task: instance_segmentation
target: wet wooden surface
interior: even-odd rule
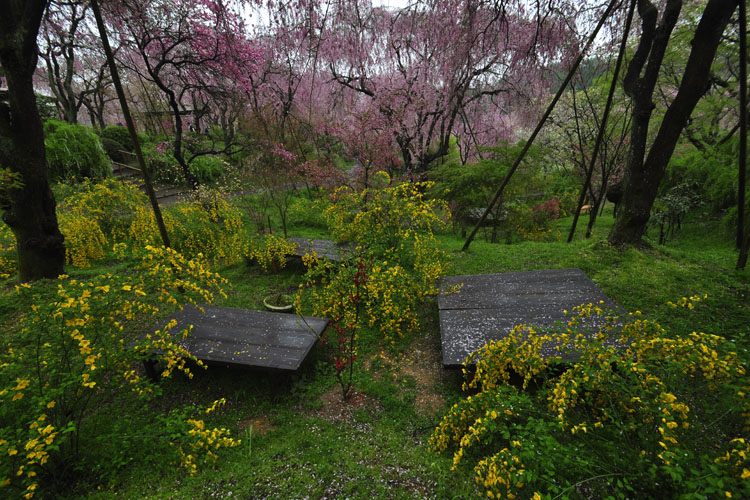
[[[204,306],[205,313],[192,306],[185,306],[183,310],[177,312],[163,323],[152,329],[150,333],[162,328],[172,319],[177,320],[177,326],[170,330],[172,336],[180,345],[197,358],[203,361],[233,366],[244,366],[270,370],[297,370],[328,323],[327,319],[308,317],[301,318],[294,314],[289,314],[211,306]],[[190,325],[194,325],[188,337],[183,338],[181,332]]]
[[[461,365],[469,354],[477,350],[490,341],[505,338],[515,325],[521,324],[545,327],[567,319],[563,312],[582,304],[594,303],[604,309],[617,309],[616,304],[608,297],[580,269],[557,269],[549,270],[480,275],[450,276],[442,280],[438,302],[442,345],[443,365],[447,367],[456,367]],[[583,328],[592,331],[600,327],[605,318],[588,318]],[[545,355],[558,355],[553,344],[542,349]],[[444,293],[460,283],[459,291],[455,293]]]
[[[338,244],[331,240],[315,239],[307,239],[296,237],[290,237],[287,239],[296,245],[295,255],[301,257],[314,251],[320,257],[324,257],[331,261],[339,262],[347,255],[351,255],[356,247],[352,244]]]

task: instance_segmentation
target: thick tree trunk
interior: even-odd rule
[[[694,108],[707,89],[711,65],[722,35],[732,13],[738,5],[737,0],[708,0],[702,16],[691,43],[692,47],[676,97],[666,112],[656,137],[646,157],[646,146],[650,117],[654,106],[652,96],[670,34],[677,20],[681,6],[681,0],[669,0],[659,26],[655,28],[656,8],[647,0],[639,0],[639,14],[643,20],[643,35],[624,81],[625,92],[632,97],[634,102],[631,138],[631,149],[625,174],[623,199],[608,241],[613,244],[639,244],[645,232],[651,209],[658,192],[658,188],[677,142]],[[644,76],[640,77],[641,69],[647,63]]]
[[[65,258],[64,239],[58,227],[54,200],[47,178],[43,130],[37,108],[32,79],[37,59],[36,37],[46,4],[45,0],[18,0],[9,2],[3,0],[0,19],[0,62],[4,68],[8,83],[8,103],[0,103],[0,163],[20,175],[23,187],[12,192],[9,199],[5,201],[3,219],[10,227],[16,237],[20,277],[23,282],[44,278],[55,278],[63,273]]]

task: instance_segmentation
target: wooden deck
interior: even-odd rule
[[[328,323],[327,319],[311,317],[304,317],[305,322],[298,315],[211,306],[204,306],[205,313],[192,306],[188,305],[154,328],[149,333],[161,328],[172,319],[177,320],[177,326],[171,330],[180,345],[197,358],[205,362],[230,366],[252,367],[265,370],[279,370],[292,371],[297,370]],[[177,335],[192,324],[194,328],[186,339]]]
[[[446,277],[441,284],[442,293],[454,286],[462,284],[457,293],[449,294],[441,293],[438,302],[442,344],[443,366],[456,367],[461,365],[469,354],[477,350],[490,341],[504,338],[515,325],[521,324],[543,326],[552,326],[558,321],[566,321],[563,311],[585,303],[598,303],[603,300],[602,308],[617,309],[616,304],[608,297],[579,269],[550,270]],[[591,318],[584,328],[598,328],[604,318]],[[557,355],[554,345],[542,350],[545,355]]]
[[[356,247],[352,244],[338,244],[330,240],[316,239],[307,239],[296,237],[290,237],[287,239],[296,245],[295,255],[301,257],[314,251],[320,257],[324,257],[331,261],[340,262],[346,254],[351,255],[354,251]]]

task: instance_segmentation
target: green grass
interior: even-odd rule
[[[703,331],[733,338],[745,332],[750,321],[750,270],[738,271],[734,270],[737,254],[733,248],[731,236],[718,220],[712,220],[705,214],[695,214],[683,224],[683,230],[667,245],[657,245],[655,239],[645,238],[652,248],[641,250],[631,248],[620,250],[607,244],[606,237],[613,222],[611,212],[599,218],[592,239],[583,238],[585,220],[579,221],[577,236],[569,245],[563,241],[545,242],[526,242],[509,245],[487,243],[478,237],[465,254],[459,251],[464,241],[452,235],[441,236],[441,244],[454,255],[454,274],[476,274],[574,267],[582,270],[609,296],[628,311],[639,310],[675,332]],[[688,314],[665,305],[684,296],[706,294],[708,298],[703,306]],[[557,222],[564,241],[571,223],[571,217]]]
[[[364,396],[359,407],[341,404],[333,372],[320,345],[315,347],[300,372],[293,374],[273,374],[218,368],[199,371],[193,381],[178,377],[160,383],[165,395],[151,411],[167,411],[175,407],[207,405],[223,396],[228,405],[206,418],[208,425],[229,426],[244,444],[221,454],[216,467],[205,467],[192,477],[164,461],[148,436],[159,429],[141,429],[143,449],[115,475],[100,482],[90,476],[57,495],[61,498],[312,498],[467,498],[473,495],[470,480],[450,471],[450,458],[427,451],[426,440],[446,408],[461,397],[459,373],[443,371],[435,357],[441,348],[434,300],[424,307],[424,329],[395,352],[372,331],[363,331],[355,387]],[[747,326],[750,322],[750,271],[734,272],[735,254],[730,237],[719,224],[699,213],[685,223],[682,232],[669,244],[642,250],[611,248],[604,240],[613,220],[609,212],[599,220],[593,239],[576,238],[572,244],[561,242],[490,244],[478,238],[466,254],[459,251],[464,240],[452,234],[439,235],[440,244],[453,258],[453,274],[472,274],[573,267],[580,268],[626,311],[640,310],[677,334],[698,330],[735,338],[747,352]],[[302,269],[291,265],[275,275],[243,263],[217,270],[232,283],[220,305],[261,310],[264,296],[296,288],[302,277]],[[31,305],[15,300],[11,284],[5,284],[0,302],[0,318],[8,336],[20,312]],[[696,311],[689,312],[665,306],[667,301],[694,294],[710,296]],[[84,270],[70,270],[78,278],[105,272],[126,272],[128,263],[109,262]],[[289,234],[306,237],[325,237],[323,228],[292,220]],[[434,395],[440,406],[432,413],[421,410],[416,400],[427,392]],[[436,378],[428,387],[413,372],[414,365]],[[571,219],[558,220],[558,229],[565,236]],[[54,283],[44,285],[54,294]]]

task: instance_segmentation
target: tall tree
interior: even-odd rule
[[[48,86],[55,97],[64,120],[70,123],[77,123],[78,112],[83,103],[84,92],[79,92],[78,85],[74,80],[75,70],[78,62],[76,58],[78,50],[77,41],[80,35],[79,30],[85,26],[86,11],[88,6],[83,2],[62,2],[52,1],[44,16],[39,37],[43,41],[40,50],[40,56],[43,62]]]
[[[331,74],[338,83],[369,100],[371,107],[385,117],[400,151],[405,169],[421,172],[434,160],[447,154],[454,134],[463,122],[466,109],[482,101],[502,105],[522,97],[542,95],[550,82],[542,77],[552,72],[541,70],[577,51],[577,38],[565,21],[562,12],[537,4],[539,10],[528,13],[521,2],[486,0],[417,0],[396,13],[372,8],[368,1],[359,0],[336,5],[330,34],[324,34],[321,46]],[[503,136],[502,122],[497,122],[495,128]],[[476,139],[476,133],[461,136]]]
[[[22,184],[21,188],[12,190],[7,200],[3,200],[3,218],[16,236],[20,277],[23,282],[43,278],[55,278],[63,273],[65,257],[64,239],[58,227],[54,198],[48,183],[43,131],[37,107],[33,84],[33,78],[38,58],[37,37],[41,21],[47,4],[47,0],[0,0],[0,64],[4,69],[8,87],[8,102],[0,102],[0,167],[8,169],[16,174]]]
[[[722,36],[731,16],[738,4],[737,0],[708,0],[693,35],[690,52],[676,95],[666,110],[664,117],[649,148],[649,126],[654,108],[653,96],[671,34],[678,21],[682,5],[682,0],[667,0],[660,17],[659,8],[648,0],[638,0],[638,11],[641,21],[641,35],[635,52],[623,81],[623,87],[633,102],[630,149],[624,180],[624,193],[615,223],[609,235],[609,241],[613,244],[637,244],[641,242],[659,186],[678,140],[689,119],[694,108],[708,87],[711,66]]]
[[[174,129],[173,143],[174,155],[181,167],[185,178],[195,187],[199,182],[189,169],[190,161],[200,155],[219,151],[191,151],[184,141],[186,106],[191,105],[196,94],[203,93],[210,99],[237,99],[238,92],[250,89],[249,76],[255,69],[260,56],[245,33],[243,20],[239,13],[231,9],[231,0],[187,0],[175,3],[165,0],[123,0],[106,4],[108,21],[111,26],[111,32],[119,34],[124,45],[120,59],[129,61],[128,68],[159,87],[170,111]],[[224,144],[225,153],[232,144]]]
[[[565,168],[572,167],[570,173],[584,183],[591,160],[592,153],[597,135],[601,127],[600,113],[606,97],[607,85],[611,82],[612,73],[603,68],[604,76],[594,80],[590,86],[583,85],[580,89],[573,89],[564,96],[560,106],[553,115],[551,135],[548,139],[553,158]],[[620,180],[626,163],[630,116],[628,106],[622,95],[617,95],[616,105],[605,127],[595,165],[586,193],[586,201],[591,205],[587,227],[586,238],[590,237],[599,212],[603,205],[608,186]]]

